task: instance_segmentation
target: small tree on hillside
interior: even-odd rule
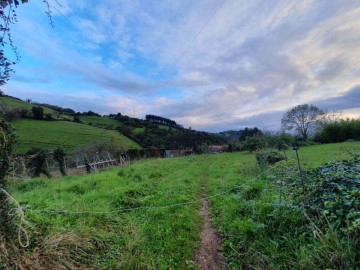
[[[288,130],[294,130],[300,135],[303,140],[307,139],[310,132],[314,130],[319,122],[319,117],[324,115],[324,111],[313,105],[309,104],[304,104],[302,105],[298,105],[286,112],[282,118],[281,122],[283,129]]]
[[[33,106],[32,108],[32,112],[34,116],[35,119],[42,120],[44,117],[44,109],[40,106]]]

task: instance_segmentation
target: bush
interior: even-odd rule
[[[257,151],[265,147],[266,146],[265,142],[261,136],[255,136],[251,137],[247,137],[243,143],[241,149],[242,150],[248,151],[252,152]]]
[[[284,150],[288,149],[289,145],[291,145],[294,139],[292,135],[282,132],[276,133],[268,132],[264,132],[263,134],[250,137],[246,137],[246,139],[242,142],[241,146],[241,150],[244,150],[252,152],[267,148],[270,148],[280,150]]]
[[[50,121],[54,120],[53,116],[49,113],[48,113],[44,115],[45,119],[45,120]]]
[[[291,164],[287,163],[279,167],[271,178],[275,180],[282,179],[282,183],[288,192],[287,196],[289,196],[288,200],[298,207],[303,207],[304,201],[307,203],[308,213],[313,215],[313,219],[319,219],[319,213],[326,216],[327,220],[331,222],[337,228],[342,231],[352,231],[356,230],[359,235],[360,231],[360,156],[355,156],[352,160],[336,161],[327,163],[315,169],[303,172],[300,177],[295,163]]]
[[[320,209],[332,223],[342,230],[346,230],[357,231],[360,237],[360,156],[356,156],[353,160],[346,161],[332,162],[326,164],[316,169],[307,172],[307,176],[308,180],[307,185],[309,205],[314,210]]]
[[[80,116],[74,116],[73,118],[73,122],[80,123],[82,123],[79,117]]]
[[[33,106],[31,110],[32,110],[33,115],[35,119],[40,120],[42,120],[44,117],[44,109],[40,106]]]
[[[258,165],[262,168],[265,168],[278,162],[287,159],[283,155],[277,152],[273,151],[269,151],[267,152],[257,153],[256,156],[257,161]]]

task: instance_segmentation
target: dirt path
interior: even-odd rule
[[[197,264],[201,270],[216,270],[225,269],[225,265],[223,256],[219,251],[220,243],[221,245],[221,240],[214,228],[212,226],[211,222],[211,218],[209,210],[208,201],[207,199],[202,199],[201,202],[202,206],[199,212],[203,220],[203,225],[202,230],[200,236],[201,238],[200,247],[196,255],[195,260]]]

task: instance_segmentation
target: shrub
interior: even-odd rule
[[[311,171],[307,172],[307,176],[309,180],[307,183],[309,206],[315,210],[320,209],[325,216],[334,224],[342,230],[348,230],[357,231],[360,237],[360,156],[356,156],[354,159],[347,161],[331,162]]]
[[[283,155],[277,152],[273,151],[266,151],[268,152],[257,153],[256,156],[257,161],[258,165],[262,168],[265,168],[278,162],[287,159]]]
[[[53,116],[49,113],[46,113],[44,116],[45,120],[50,121],[54,120]]]
[[[79,117],[80,116],[74,116],[73,118],[73,122],[80,123],[82,123]]]
[[[40,106],[33,106],[31,110],[32,110],[33,115],[35,119],[40,120],[42,120],[44,117],[44,109]]]
[[[261,136],[254,136],[252,137],[247,137],[243,143],[241,149],[242,150],[244,150],[252,152],[257,151],[265,147],[265,143]]]

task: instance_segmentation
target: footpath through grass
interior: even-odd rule
[[[231,153],[233,154],[207,155],[169,159],[156,159],[136,162],[128,167],[114,169],[96,174],[78,177],[67,177],[57,180],[35,179],[13,184],[10,192],[23,205],[27,205],[31,209],[52,209],[86,212],[81,214],[41,212],[28,211],[25,216],[35,227],[29,228],[31,243],[28,256],[35,258],[32,262],[48,269],[60,264],[69,268],[81,267],[97,269],[198,269],[193,260],[199,245],[199,232],[201,228],[201,222],[198,211],[200,205],[199,201],[204,186],[208,188],[209,201],[214,225],[224,239],[222,250],[227,260],[229,269],[318,269],[338,258],[340,246],[328,241],[327,245],[312,237],[312,231],[301,211],[281,207],[276,203],[279,198],[279,191],[275,183],[262,176],[254,155],[249,153]],[[326,161],[348,158],[360,151],[360,143],[344,143],[340,144],[312,146],[300,149],[300,157],[305,168],[316,167]],[[137,210],[119,213],[90,214],[85,211],[105,212],[141,207]],[[158,208],[140,208],[149,206],[161,206]],[[293,151],[289,150],[286,155],[290,156]],[[175,204],[173,207],[160,207]]]

